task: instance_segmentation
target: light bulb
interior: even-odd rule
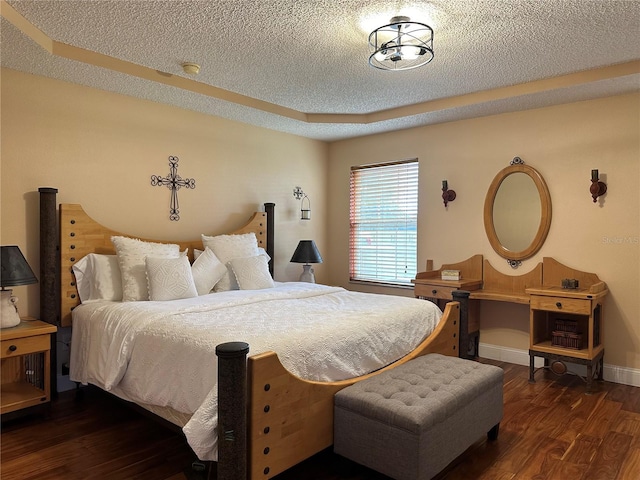
[[[400,54],[403,59],[408,60],[414,60],[420,56],[420,48],[416,46],[410,45],[404,45],[406,46],[402,46],[400,50],[401,50]]]

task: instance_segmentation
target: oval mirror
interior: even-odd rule
[[[490,243],[495,252],[502,257],[509,260],[521,260],[531,257],[540,249],[548,233],[551,221],[551,203],[549,191],[543,177],[533,168],[523,164],[521,160],[515,158],[511,165],[500,171],[495,177],[488,190],[484,207],[484,225]]]

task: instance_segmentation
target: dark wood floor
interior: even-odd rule
[[[611,479],[640,480],[640,389],[606,382],[597,384],[594,394],[586,395],[583,381],[574,376],[558,377],[539,371],[536,384],[529,384],[527,367],[488,361],[505,369],[505,413],[498,440],[492,443],[481,438],[439,476],[438,480],[536,479],[583,480]],[[73,392],[63,392],[54,403],[48,416],[34,415],[2,423],[0,476],[4,480],[87,479],[202,480],[206,475],[191,467],[195,459],[181,434],[165,427],[96,389],[87,389],[82,401],[75,400]],[[382,480],[388,478],[343,459],[327,450],[278,476],[276,480]]]

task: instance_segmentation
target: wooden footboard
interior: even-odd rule
[[[446,305],[443,318],[433,333],[408,355],[375,373],[339,382],[316,382],[303,380],[291,374],[283,367],[275,353],[270,352],[248,357],[248,394],[249,398],[248,415],[248,479],[253,480],[270,478],[333,444],[333,397],[336,392],[354,383],[428,353],[439,353],[458,357],[458,348],[460,317],[460,303],[451,302]],[[225,462],[224,458],[219,458],[219,462]]]

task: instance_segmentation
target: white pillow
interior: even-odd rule
[[[204,295],[210,293],[216,284],[226,273],[227,269],[223,263],[221,263],[212,250],[207,247],[197,255],[196,259],[191,267],[196,288],[198,295]],[[195,249],[194,254],[198,251]]]
[[[181,255],[178,244],[166,244],[147,242],[132,238],[118,236],[114,236],[110,238],[115,247],[122,278],[123,301],[131,301],[148,300],[149,296],[145,268],[145,257],[150,256],[158,258],[175,258]]]
[[[263,247],[258,247],[258,254],[267,258],[267,262],[271,260],[271,258]]]
[[[85,303],[97,300],[122,301],[122,287],[121,274],[116,255],[105,255],[92,253],[87,255],[73,265],[73,270],[75,275],[77,287],[81,302]]]
[[[145,258],[146,274],[148,283],[149,299],[153,301],[161,301],[174,300],[198,296],[192,273],[191,266],[187,257],[183,256],[175,258],[157,258],[149,256]]]
[[[258,255],[262,255],[266,257],[268,262],[271,258],[263,247],[258,247]],[[203,253],[203,250],[195,249],[194,250],[194,260],[199,258],[198,257]]]
[[[95,299],[101,299],[113,301],[122,301],[122,286],[121,273],[116,255],[108,255],[92,254],[92,262],[93,280],[91,286],[91,296]]]
[[[87,255],[74,264],[72,267],[80,300],[83,304],[91,299],[91,278],[92,274],[91,269],[91,265],[89,255]]]
[[[275,285],[268,268],[268,261],[264,255],[259,255],[254,257],[240,258],[233,259],[229,262],[238,284],[241,290],[255,290],[260,289],[273,288]]]
[[[149,286],[149,300],[161,301],[168,300],[178,300],[182,298],[198,297],[198,293],[191,271],[191,265],[188,258],[184,255],[176,258],[166,258],[146,257],[145,260],[147,279]]]
[[[204,247],[209,247],[222,263],[227,266],[227,271],[215,286],[213,290],[217,292],[231,290],[237,290],[238,286],[231,268],[227,263],[233,259],[238,258],[254,257],[258,255],[258,246],[256,237],[254,233],[248,233],[246,234],[222,235],[213,237],[202,235],[202,239]]]

